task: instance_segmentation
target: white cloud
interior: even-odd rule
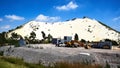
[[[0,22],[3,21],[2,17],[1,19],[0,17]]]
[[[73,3],[72,1],[70,2],[66,5],[61,6],[57,6],[56,9],[61,10],[68,10],[75,9],[79,6],[75,3]]]
[[[119,17],[113,18],[113,21],[117,21],[120,20],[120,15]]]
[[[9,29],[10,27],[10,25],[7,25],[0,27],[0,29]]]
[[[17,20],[24,20],[26,18],[15,15],[6,15],[4,16],[12,21]]]
[[[54,17],[46,16],[42,14],[41,14],[37,16],[35,20],[35,21],[46,22],[55,22],[60,20],[60,17]]]

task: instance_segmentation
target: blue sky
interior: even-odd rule
[[[0,32],[7,31],[11,29],[13,29],[20,25],[24,24],[32,20],[38,21],[51,22],[63,21],[68,20],[74,18],[83,18],[81,17],[86,16],[90,18],[98,20],[109,26],[118,31],[120,31],[120,0],[0,0]]]

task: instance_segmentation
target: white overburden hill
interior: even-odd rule
[[[11,35],[11,33],[15,32],[15,33],[19,34],[23,37],[25,36],[29,37],[31,32],[34,31],[36,34],[36,39],[43,39],[42,36],[41,30],[42,31],[46,34],[46,37],[49,33],[50,34],[54,37],[52,38],[63,38],[65,36],[72,36],[73,40],[74,38],[75,33],[77,33],[79,37],[79,39],[85,39],[87,41],[98,41],[103,39],[107,39],[116,40],[116,41],[118,40],[118,36],[120,33],[102,24],[96,20],[88,18],[82,18],[84,19],[77,18],[76,19],[68,20],[70,21],[61,22],[49,23],[43,22],[31,21],[27,23],[20,28],[15,30],[8,33],[8,37],[12,36]]]

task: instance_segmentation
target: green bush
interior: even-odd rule
[[[0,55],[0,68],[29,68],[23,65],[14,64],[7,61],[7,58],[6,60],[7,57],[1,57]],[[17,63],[17,60],[16,61]]]
[[[118,44],[115,40],[105,39],[105,41],[109,41],[112,42],[112,45],[117,46],[118,46]]]
[[[108,62],[106,60],[106,64],[105,68],[110,68],[110,66]]]
[[[82,39],[81,40],[80,42],[86,43],[86,40]]]
[[[0,57],[0,62],[1,60],[0,64],[0,68],[46,68],[42,65],[40,64],[35,64],[27,63],[25,62],[21,59],[10,57]],[[7,64],[7,65],[6,66],[6,64]],[[12,66],[13,67],[11,67],[11,66]]]
[[[117,66],[117,68],[120,68],[120,66]]]
[[[19,47],[19,45],[18,40],[8,39],[7,38],[7,43],[9,43],[9,45],[15,45],[15,47]]]
[[[1,51],[0,52],[0,56],[3,56],[3,53],[5,52]]]
[[[23,60],[21,59],[10,57],[1,57],[2,59],[10,63],[16,64],[20,64],[23,63]]]

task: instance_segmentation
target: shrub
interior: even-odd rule
[[[117,68],[120,68],[120,66],[117,66]]]
[[[108,62],[106,60],[106,64],[105,68],[110,68],[110,66]]]
[[[86,43],[86,40],[82,39],[81,38],[81,42]]]
[[[118,44],[116,41],[112,40],[112,45],[113,45],[117,46]]]
[[[63,62],[58,62],[53,65],[55,66],[51,68],[102,68],[102,66],[98,65],[99,64],[93,65],[88,64],[88,65],[75,62],[77,63],[75,63]]]
[[[1,34],[0,32],[0,44],[2,45],[6,43],[6,35],[7,37],[6,32],[2,32]]]
[[[20,26],[18,26],[14,29],[18,29],[23,27],[21,24]]]
[[[18,40],[10,39],[11,38],[7,39],[7,43],[9,43],[9,45],[15,45],[15,47],[19,47],[19,45]]]
[[[0,57],[0,62],[1,60],[0,64],[0,68],[44,68],[46,67],[40,64],[33,64],[24,62],[22,59],[10,57]]]
[[[1,51],[0,52],[0,56],[3,56],[3,53],[5,52]]]
[[[14,33],[11,34],[11,38],[14,40],[19,40],[17,39],[21,36],[19,35],[18,34],[14,32]]]
[[[29,36],[30,40],[35,40],[36,36],[36,33],[32,31],[30,34],[30,38]]]
[[[109,41],[112,42],[112,45],[116,45],[115,46],[119,44],[114,40],[106,39],[105,40],[105,41]]]
[[[10,63],[16,64],[20,64],[23,63],[23,60],[21,59],[10,57],[2,57],[2,59]]]
[[[52,41],[52,37],[53,38],[51,34],[50,35],[49,33],[47,38],[49,43],[53,42]]]

